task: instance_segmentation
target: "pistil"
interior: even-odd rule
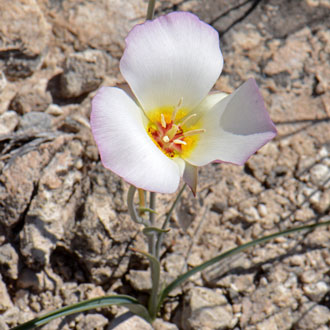
[[[171,139],[175,136],[179,128],[177,125],[173,124],[171,128],[168,130],[166,135]]]

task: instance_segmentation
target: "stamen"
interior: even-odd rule
[[[177,125],[173,124],[171,128],[171,130],[170,128],[167,132],[167,136],[171,139],[174,137],[177,132],[179,127]]]
[[[161,115],[161,126],[164,128],[166,128],[167,125],[164,114],[162,112]]]
[[[192,114],[190,115],[183,120],[182,122],[178,124],[180,127],[184,126],[188,121],[197,116],[197,114]]]
[[[174,110],[172,114],[171,121],[174,121],[179,109],[181,108],[183,101],[183,97],[181,97],[178,103],[174,108]]]
[[[207,130],[203,129],[194,129],[196,130],[192,130],[184,132],[183,135],[185,137],[199,134],[203,133]]]
[[[166,143],[168,143],[170,140],[170,138],[166,135],[161,139]]]
[[[187,143],[186,142],[179,139],[176,139],[172,141],[176,144],[187,145]]]

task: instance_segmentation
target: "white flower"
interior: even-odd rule
[[[197,167],[213,162],[226,162],[241,165],[257,150],[276,135],[276,130],[265,108],[262,97],[254,80],[250,79],[231,95],[223,93],[208,94],[221,73],[223,62],[223,58],[220,50],[218,32],[192,14],[183,12],[175,12],[133,27],[126,40],[126,48],[120,63],[120,70],[134,94],[137,101],[128,96],[123,90],[113,87],[102,87],[92,101],[91,124],[93,135],[98,146],[103,165],[134,186],[146,190],[165,193],[172,193],[178,188],[181,176],[188,183],[195,193],[197,182]]]

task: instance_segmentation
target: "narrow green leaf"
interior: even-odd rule
[[[73,305],[69,306],[53,311],[41,316],[34,319],[23,324],[15,327],[10,330],[23,330],[34,329],[34,328],[45,324],[56,318],[96,308],[105,307],[112,305],[119,305],[127,307],[131,312],[141,317],[150,323],[152,322],[149,314],[146,308],[142,305],[134,298],[129,296],[123,295],[115,295],[113,296],[107,296],[95,298],[88,300],[83,301]]]
[[[190,277],[197,273],[202,271],[208,267],[226,258],[236,254],[248,248],[268,241],[275,238],[300,231],[316,229],[317,227],[330,225],[330,221],[326,221],[328,222],[323,222],[289,229],[269,235],[262,237],[227,251],[205,262],[200,265],[195,267],[183,274],[173,281],[161,292],[158,306],[158,310],[159,310],[164,300],[170,292],[185,281]]]

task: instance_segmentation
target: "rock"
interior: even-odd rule
[[[330,319],[330,313],[329,309],[325,306],[319,305],[314,304],[316,303],[309,302],[311,303],[306,303],[302,308],[302,317],[300,318],[295,326],[295,329],[300,330],[304,330],[317,329],[323,325],[327,325]]]
[[[10,104],[10,108],[14,110],[21,115],[33,111],[37,111],[41,112],[46,110],[52,99],[51,95],[49,91],[47,91],[47,85],[48,81],[46,78],[39,74],[39,76],[34,76],[29,79],[26,83],[22,85],[12,100]]]
[[[231,305],[228,303],[226,298],[217,289],[213,290],[200,287],[193,287],[186,297],[186,305],[184,309],[182,321],[182,327],[185,329],[205,329],[205,330],[234,328],[235,324],[237,323],[237,319],[233,315]]]
[[[66,148],[54,155],[51,161],[47,165],[47,169],[39,180],[38,189],[30,205],[25,217],[25,225],[20,235],[20,247],[22,255],[25,256],[27,265],[36,269],[49,263],[50,254],[55,247],[58,240],[62,239],[73,228],[76,208],[82,191],[76,186],[81,179],[81,172],[74,168],[74,164],[77,156],[70,150],[70,146],[80,142],[74,141],[68,141]],[[80,152],[82,152],[82,147],[80,144]]]
[[[306,34],[308,33],[308,29],[305,29],[296,34],[289,37],[286,41],[284,45],[278,49],[278,50],[274,55],[271,61],[268,62],[264,70],[265,73],[272,76],[276,75],[285,74],[292,79],[298,78],[301,71],[303,67],[303,64],[307,58],[311,50],[309,45],[306,41]]]
[[[8,111],[9,105],[11,101],[14,97],[16,93],[19,88],[12,82],[7,82],[4,73],[0,70],[0,114],[2,114]]]
[[[0,69],[3,69],[7,77],[11,79],[22,78],[32,75],[34,71],[40,67],[44,53],[48,44],[50,32],[50,26],[47,22],[36,1],[34,0],[14,0],[9,2],[5,0],[0,0],[0,6],[6,8],[6,10],[1,10],[0,15]]]
[[[126,276],[127,280],[129,281],[133,288],[139,291],[148,291],[150,290],[152,285],[150,275],[150,271],[132,270],[128,271],[130,272]]]
[[[153,323],[153,329],[156,330],[177,330],[179,329],[175,324],[167,322],[159,318],[157,318]]]
[[[19,259],[17,254],[15,250],[10,243],[8,243],[1,246],[0,247],[0,267],[1,273],[4,277],[5,276],[14,280],[16,280],[18,275],[18,261]]]
[[[46,113],[40,112],[29,112],[22,116],[22,117],[20,121],[19,128],[21,131],[24,130],[32,130],[37,132],[42,131],[48,131],[52,130],[52,116]]]
[[[0,135],[4,134],[2,135],[8,134],[14,131],[17,125],[18,125],[19,119],[15,111],[7,111],[1,115],[0,116]]]
[[[327,283],[323,281],[320,281],[316,283],[305,284],[303,287],[303,290],[306,295],[312,300],[316,302],[318,302],[322,300],[322,299],[326,294],[329,290],[329,287]]]
[[[93,313],[94,314],[87,314],[85,318],[84,318],[76,325],[76,329],[79,330],[83,330],[87,329],[94,330],[103,330],[108,323],[108,319],[102,315]]]
[[[4,319],[4,317],[0,315],[0,329],[5,330],[9,330],[9,328],[5,322]]]
[[[34,135],[28,136],[15,136],[17,142],[24,145],[16,149],[10,160],[1,172],[0,177],[0,223],[6,227],[10,227],[19,221],[21,216],[27,208],[36,193],[41,172],[47,165],[53,157],[57,150],[63,146],[63,144],[68,142],[72,137],[63,134],[57,137],[55,133],[38,137]],[[25,144],[27,137],[31,142]]]
[[[18,279],[17,283],[20,288],[25,289],[31,288],[35,291],[39,291],[43,288],[42,281],[42,277],[40,273],[36,273],[31,270],[32,269],[24,268],[20,273],[19,279]]]
[[[83,52],[72,54],[65,60],[64,71],[60,76],[59,82],[60,86],[60,96],[64,98],[73,98],[92,91],[98,88],[106,74],[114,64],[115,61],[110,57],[105,55],[103,52],[96,50],[87,50]]]
[[[177,253],[173,253],[166,258],[164,267],[165,267],[166,270],[171,276],[176,277],[182,274],[182,273],[185,269],[186,264],[186,260],[184,256]]]
[[[123,318],[124,315],[118,315],[107,328],[107,330],[133,330],[131,329],[138,330],[151,330],[153,329],[151,325],[143,319],[135,315],[133,315],[130,317],[126,319]]]
[[[101,0],[97,2],[78,3],[74,0],[68,0],[57,6],[51,0],[48,5],[44,10],[51,13],[53,20],[56,34],[61,36],[61,42],[65,44],[73,44],[76,50],[81,51],[89,48],[103,50],[110,53],[112,57],[120,58],[124,47],[124,39],[131,28],[138,23],[143,21],[146,11],[147,4],[138,0],[127,1],[123,2],[119,0],[112,1],[110,5],[107,0]]]
[[[328,166],[322,164],[318,164],[314,166],[313,167],[311,170],[311,180],[314,184],[319,185],[323,183],[328,179],[330,178],[330,170]]]
[[[48,114],[54,116],[59,116],[64,114],[64,111],[63,110],[59,105],[55,104],[50,104],[45,111]]]
[[[314,283],[320,280],[322,276],[323,275],[319,273],[312,269],[308,269],[310,270],[305,271],[300,275],[300,279],[303,283],[307,284]]]
[[[13,304],[11,300],[7,290],[6,285],[2,280],[1,274],[0,276],[0,312],[3,312],[13,307]]]

